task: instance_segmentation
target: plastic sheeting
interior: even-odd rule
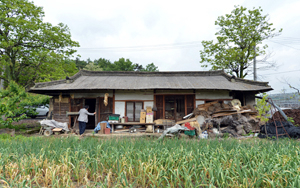
[[[278,134],[286,134],[286,133],[287,132],[291,138],[300,138],[300,127],[296,127],[289,122],[283,122],[276,121],[277,129]],[[268,134],[268,137],[276,137],[276,128],[274,122],[270,122],[272,123],[267,123],[266,125],[262,125],[260,128],[260,134],[257,136],[260,138],[266,138]],[[277,137],[289,137],[286,135],[281,135]],[[281,122],[283,126],[282,128],[281,124]],[[285,129],[286,131],[286,132],[283,130]],[[283,129],[283,127],[285,128]]]
[[[158,139],[158,140],[163,139],[166,135],[167,134],[178,134],[180,130],[184,130],[188,131],[189,129],[187,127],[181,126],[177,124],[172,127],[166,129],[163,133]]]
[[[110,132],[112,132],[112,131],[111,127],[108,121],[102,121],[100,122],[98,123],[94,130],[95,133],[99,133],[97,132],[101,130],[101,128],[100,123],[106,123],[106,128],[110,128]]]
[[[44,120],[40,121],[41,126],[42,125],[45,125],[56,128],[61,128],[66,131],[69,131],[68,127],[68,123],[64,123],[58,122],[54,120]]]

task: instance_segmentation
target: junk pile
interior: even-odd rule
[[[43,120],[41,121],[40,122],[41,128],[39,133],[45,135],[45,136],[49,136],[55,133],[59,134],[60,133],[68,132],[70,131],[68,127],[68,123],[64,123],[58,122],[54,120]]]
[[[270,122],[260,127],[260,134],[257,136],[260,138],[268,138],[266,137],[272,138],[276,138],[276,127],[277,125],[277,134],[279,138],[282,137],[288,137],[288,135],[292,138],[300,138],[300,127],[297,127],[293,125],[289,122],[285,121],[277,121],[273,122]],[[276,126],[275,125],[276,122]]]
[[[282,110],[286,115],[287,117],[292,118],[294,122],[292,123],[295,125],[296,125],[300,126],[300,109],[284,109],[286,110]],[[280,121],[286,121],[283,116],[279,115],[281,113],[277,111],[274,114],[274,116],[278,116]]]
[[[273,103],[272,99],[268,99],[268,101],[271,105],[271,117],[268,123],[265,124],[260,127],[261,133],[257,136],[260,138],[276,138],[285,137],[296,138],[300,138],[300,127],[296,127],[300,125],[300,110],[298,109],[287,109],[283,110],[275,104]]]
[[[225,133],[228,133],[235,137],[245,135],[251,132],[259,132],[259,119],[256,118],[257,114],[256,109],[252,106],[241,106],[239,99],[235,99],[226,103],[219,101],[215,101],[199,105],[194,109],[193,113],[186,116],[188,119],[181,121],[175,123],[184,126],[185,122],[189,122],[191,126],[196,128],[198,134],[201,138],[203,132],[206,131],[210,137],[221,136]]]

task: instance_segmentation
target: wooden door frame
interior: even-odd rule
[[[187,96],[193,96],[193,100],[194,100],[193,104],[193,108],[195,109],[196,103],[195,94],[158,94],[158,95],[162,95],[163,97],[163,119],[165,119],[166,118],[165,113],[165,96],[170,95],[180,96],[184,96],[185,115],[187,115]],[[158,105],[155,103],[157,102],[156,97],[157,95],[154,95],[155,97],[154,101],[156,102],[154,103],[157,107]],[[176,103],[175,100],[174,103]],[[176,111],[176,109],[173,110]]]

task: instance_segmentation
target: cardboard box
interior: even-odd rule
[[[147,114],[148,113],[152,113],[152,107],[151,106],[147,106],[146,109]]]
[[[153,123],[153,115],[146,115],[146,123]]]
[[[140,117],[140,123],[145,123],[146,121],[145,116],[144,118]]]
[[[146,121],[146,112],[145,111],[141,111],[140,116],[140,123],[145,123]]]

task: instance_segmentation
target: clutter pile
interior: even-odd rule
[[[300,109],[284,109],[286,110],[282,110],[286,115],[286,116],[290,118],[294,121],[293,124],[295,125],[299,125],[300,127]],[[279,115],[279,113],[277,110],[274,114],[274,116],[276,116],[280,118],[279,120],[282,121],[286,121],[283,116]],[[272,121],[272,119],[269,120]]]
[[[290,136],[292,138],[300,138],[300,127],[297,127],[288,122],[284,121],[278,121],[274,122],[270,122],[261,126],[260,129],[260,134],[257,136],[260,138],[277,138],[275,137],[278,135],[279,139],[281,137],[286,137]],[[276,127],[277,126],[277,134],[276,136]],[[275,127],[275,123],[276,123],[276,125]]]
[[[241,106],[239,99],[235,99],[226,103],[219,101],[215,101],[199,105],[193,112],[193,113],[186,116],[190,119],[183,120],[175,123],[184,126],[185,123],[190,123],[190,126],[196,128],[198,136],[202,137],[202,132],[206,131],[210,137],[222,136],[222,134],[227,133],[233,136],[240,136],[245,135],[251,132],[259,132],[259,121],[256,117],[257,113],[256,109],[252,106]]]

